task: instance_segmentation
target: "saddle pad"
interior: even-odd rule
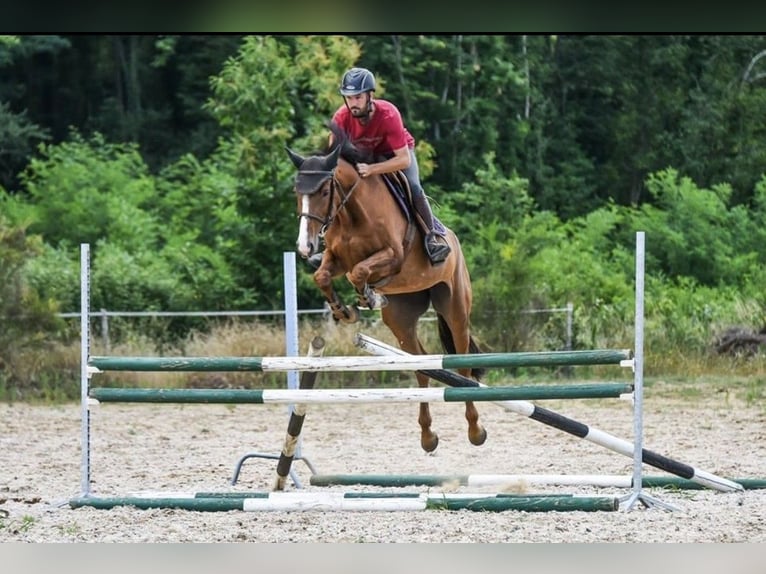
[[[399,206],[408,221],[413,221],[416,216],[412,205],[411,194],[406,178],[401,171],[391,174],[382,174],[387,187]],[[446,236],[446,228],[437,217],[433,214],[434,228],[434,232],[442,237]]]

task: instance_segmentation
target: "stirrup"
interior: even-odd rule
[[[319,268],[321,264],[324,252],[319,252],[307,258],[307,263],[315,270]]]
[[[451,249],[444,239],[433,232],[429,232],[425,238],[425,250],[432,264],[435,264],[443,262],[451,252]]]

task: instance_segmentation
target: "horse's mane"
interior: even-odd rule
[[[376,160],[371,153],[355,146],[348,136],[335,122],[332,121],[327,123],[327,126],[333,135],[333,139],[332,144],[328,143],[324,152],[326,154],[330,153],[340,146],[340,156],[351,164],[362,163],[372,163]]]

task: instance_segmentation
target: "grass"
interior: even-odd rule
[[[35,517],[28,515],[24,515],[18,520],[14,519],[9,521],[4,515],[0,515],[0,530],[8,530],[10,533],[15,534],[23,533],[29,531],[34,525],[36,521]]]

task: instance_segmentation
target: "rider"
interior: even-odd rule
[[[369,151],[375,157],[387,158],[382,161],[370,164],[360,163],[355,165],[361,177],[402,171],[408,180],[412,193],[413,204],[428,230],[425,239],[425,250],[432,264],[443,262],[451,251],[444,238],[434,232],[434,217],[420,181],[419,170],[414,148],[415,142],[413,137],[404,125],[400,111],[394,104],[386,100],[373,98],[376,82],[373,73],[364,68],[355,67],[345,72],[341,82],[340,91],[345,103],[334,113],[333,120],[348,136],[356,147]]]

